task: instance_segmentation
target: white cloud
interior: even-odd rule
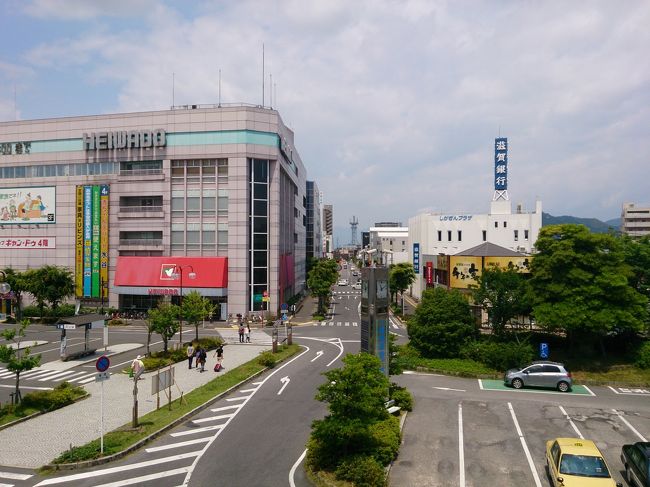
[[[106,110],[163,109],[171,104],[172,71],[175,75],[175,104],[216,103],[218,70],[222,69],[222,102],[261,102],[261,44],[266,46],[266,71],[277,84],[276,104],[284,120],[296,131],[296,144],[312,178],[316,179],[340,221],[347,221],[354,211],[363,226],[379,220],[406,220],[422,207],[448,211],[487,211],[491,197],[493,139],[500,132],[510,140],[510,191],[513,201],[522,201],[530,208],[536,195],[542,197],[545,211],[608,218],[619,215],[621,203],[647,195],[650,112],[650,65],[644,61],[650,40],[650,3],[628,3],[625,9],[605,1],[586,4],[471,2],[386,1],[278,2],[250,1],[202,3],[194,17],[165,5],[127,2],[144,15],[138,30],[121,29],[102,17],[124,10],[118,3],[86,2],[68,0],[59,10],[79,9],[78,15],[97,18],[99,27],[32,48],[29,58],[40,70],[65,69],[70,63],[87,68],[86,84],[102,78],[117,81],[122,87],[112,100],[107,97]],[[38,0],[29,7],[45,9],[52,3]]]
[[[144,15],[156,6],[155,0],[112,0],[108,1],[102,0],[33,0],[24,6],[24,12],[35,17],[47,19],[58,19],[79,21],[94,18],[106,16],[113,17],[122,17],[139,16]]]

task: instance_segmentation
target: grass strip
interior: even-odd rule
[[[108,456],[122,451],[163,428],[211,399],[266,368],[260,363],[258,357],[237,367],[184,395],[182,404],[179,403],[179,399],[172,401],[172,407],[170,411],[166,403],[159,408],[139,418],[139,426],[135,429],[131,427],[131,423],[126,424],[116,430],[104,434],[104,456]],[[72,463],[101,458],[99,438],[84,445],[73,448],[63,453],[52,462],[53,464]],[[278,353],[274,354],[276,358],[276,363],[283,361],[300,351],[299,345],[294,345],[280,347]]]

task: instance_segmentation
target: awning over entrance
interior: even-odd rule
[[[153,257],[119,256],[117,263],[114,285],[116,291],[123,294],[162,294],[179,295],[182,275],[183,295],[195,289],[200,291],[202,295],[223,296],[227,294],[228,278],[228,266],[227,257]],[[195,279],[190,278],[191,273],[195,273]]]

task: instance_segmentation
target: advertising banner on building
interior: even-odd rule
[[[89,297],[98,298],[102,296],[107,297],[106,289],[102,291],[102,283],[108,283],[109,227],[109,189],[108,185],[94,185],[92,186],[78,186],[76,193],[76,208],[75,289],[76,297]]]
[[[530,262],[533,257],[527,256],[515,256],[511,257],[484,257],[484,264],[486,268],[491,265],[494,266],[498,266],[502,268],[506,268],[511,267],[522,273],[526,273],[530,272]]]
[[[495,163],[494,186],[495,191],[503,191],[507,190],[507,168],[508,160],[507,156],[508,146],[507,138],[495,138]]]
[[[56,223],[56,186],[40,186],[38,187],[30,187],[0,188],[0,225],[23,224],[51,224]]]
[[[83,287],[83,297],[90,297],[92,289],[92,186],[84,186],[84,244]]]
[[[104,298],[108,298],[108,264],[109,242],[109,185],[102,185],[100,192],[101,207],[100,230],[100,280],[101,286],[100,295]]]
[[[415,274],[419,274],[420,272],[420,244],[418,243],[414,243],[413,246],[413,265]]]
[[[429,285],[433,284],[434,281],[433,276],[434,272],[433,271],[433,262],[427,260],[425,270],[425,274],[426,284]]]
[[[56,248],[56,237],[36,237],[32,238],[12,237],[2,237],[0,240],[0,249],[52,249]]]
[[[84,213],[83,186],[76,186],[76,205],[75,224],[76,228],[75,245],[75,294],[77,298],[83,296],[83,273],[84,251]]]
[[[463,289],[469,287],[467,286],[477,284],[476,278],[481,275],[482,257],[470,256],[450,256],[450,263],[451,270],[450,277],[450,287]]]

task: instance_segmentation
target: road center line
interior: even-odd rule
[[[459,403],[458,410],[458,424],[459,446],[459,469],[460,473],[459,478],[459,487],[465,487],[465,470],[464,451],[463,426],[462,403]]]
[[[542,485],[534,464],[532,457],[529,450],[523,434],[520,428],[518,421],[511,403],[508,401],[508,407],[510,411],[515,427],[523,448],[532,474],[535,481],[536,487],[542,487]]]
[[[584,437],[570,417],[563,407],[564,406],[558,406],[561,411],[565,416],[578,436],[582,439],[584,439]]]

